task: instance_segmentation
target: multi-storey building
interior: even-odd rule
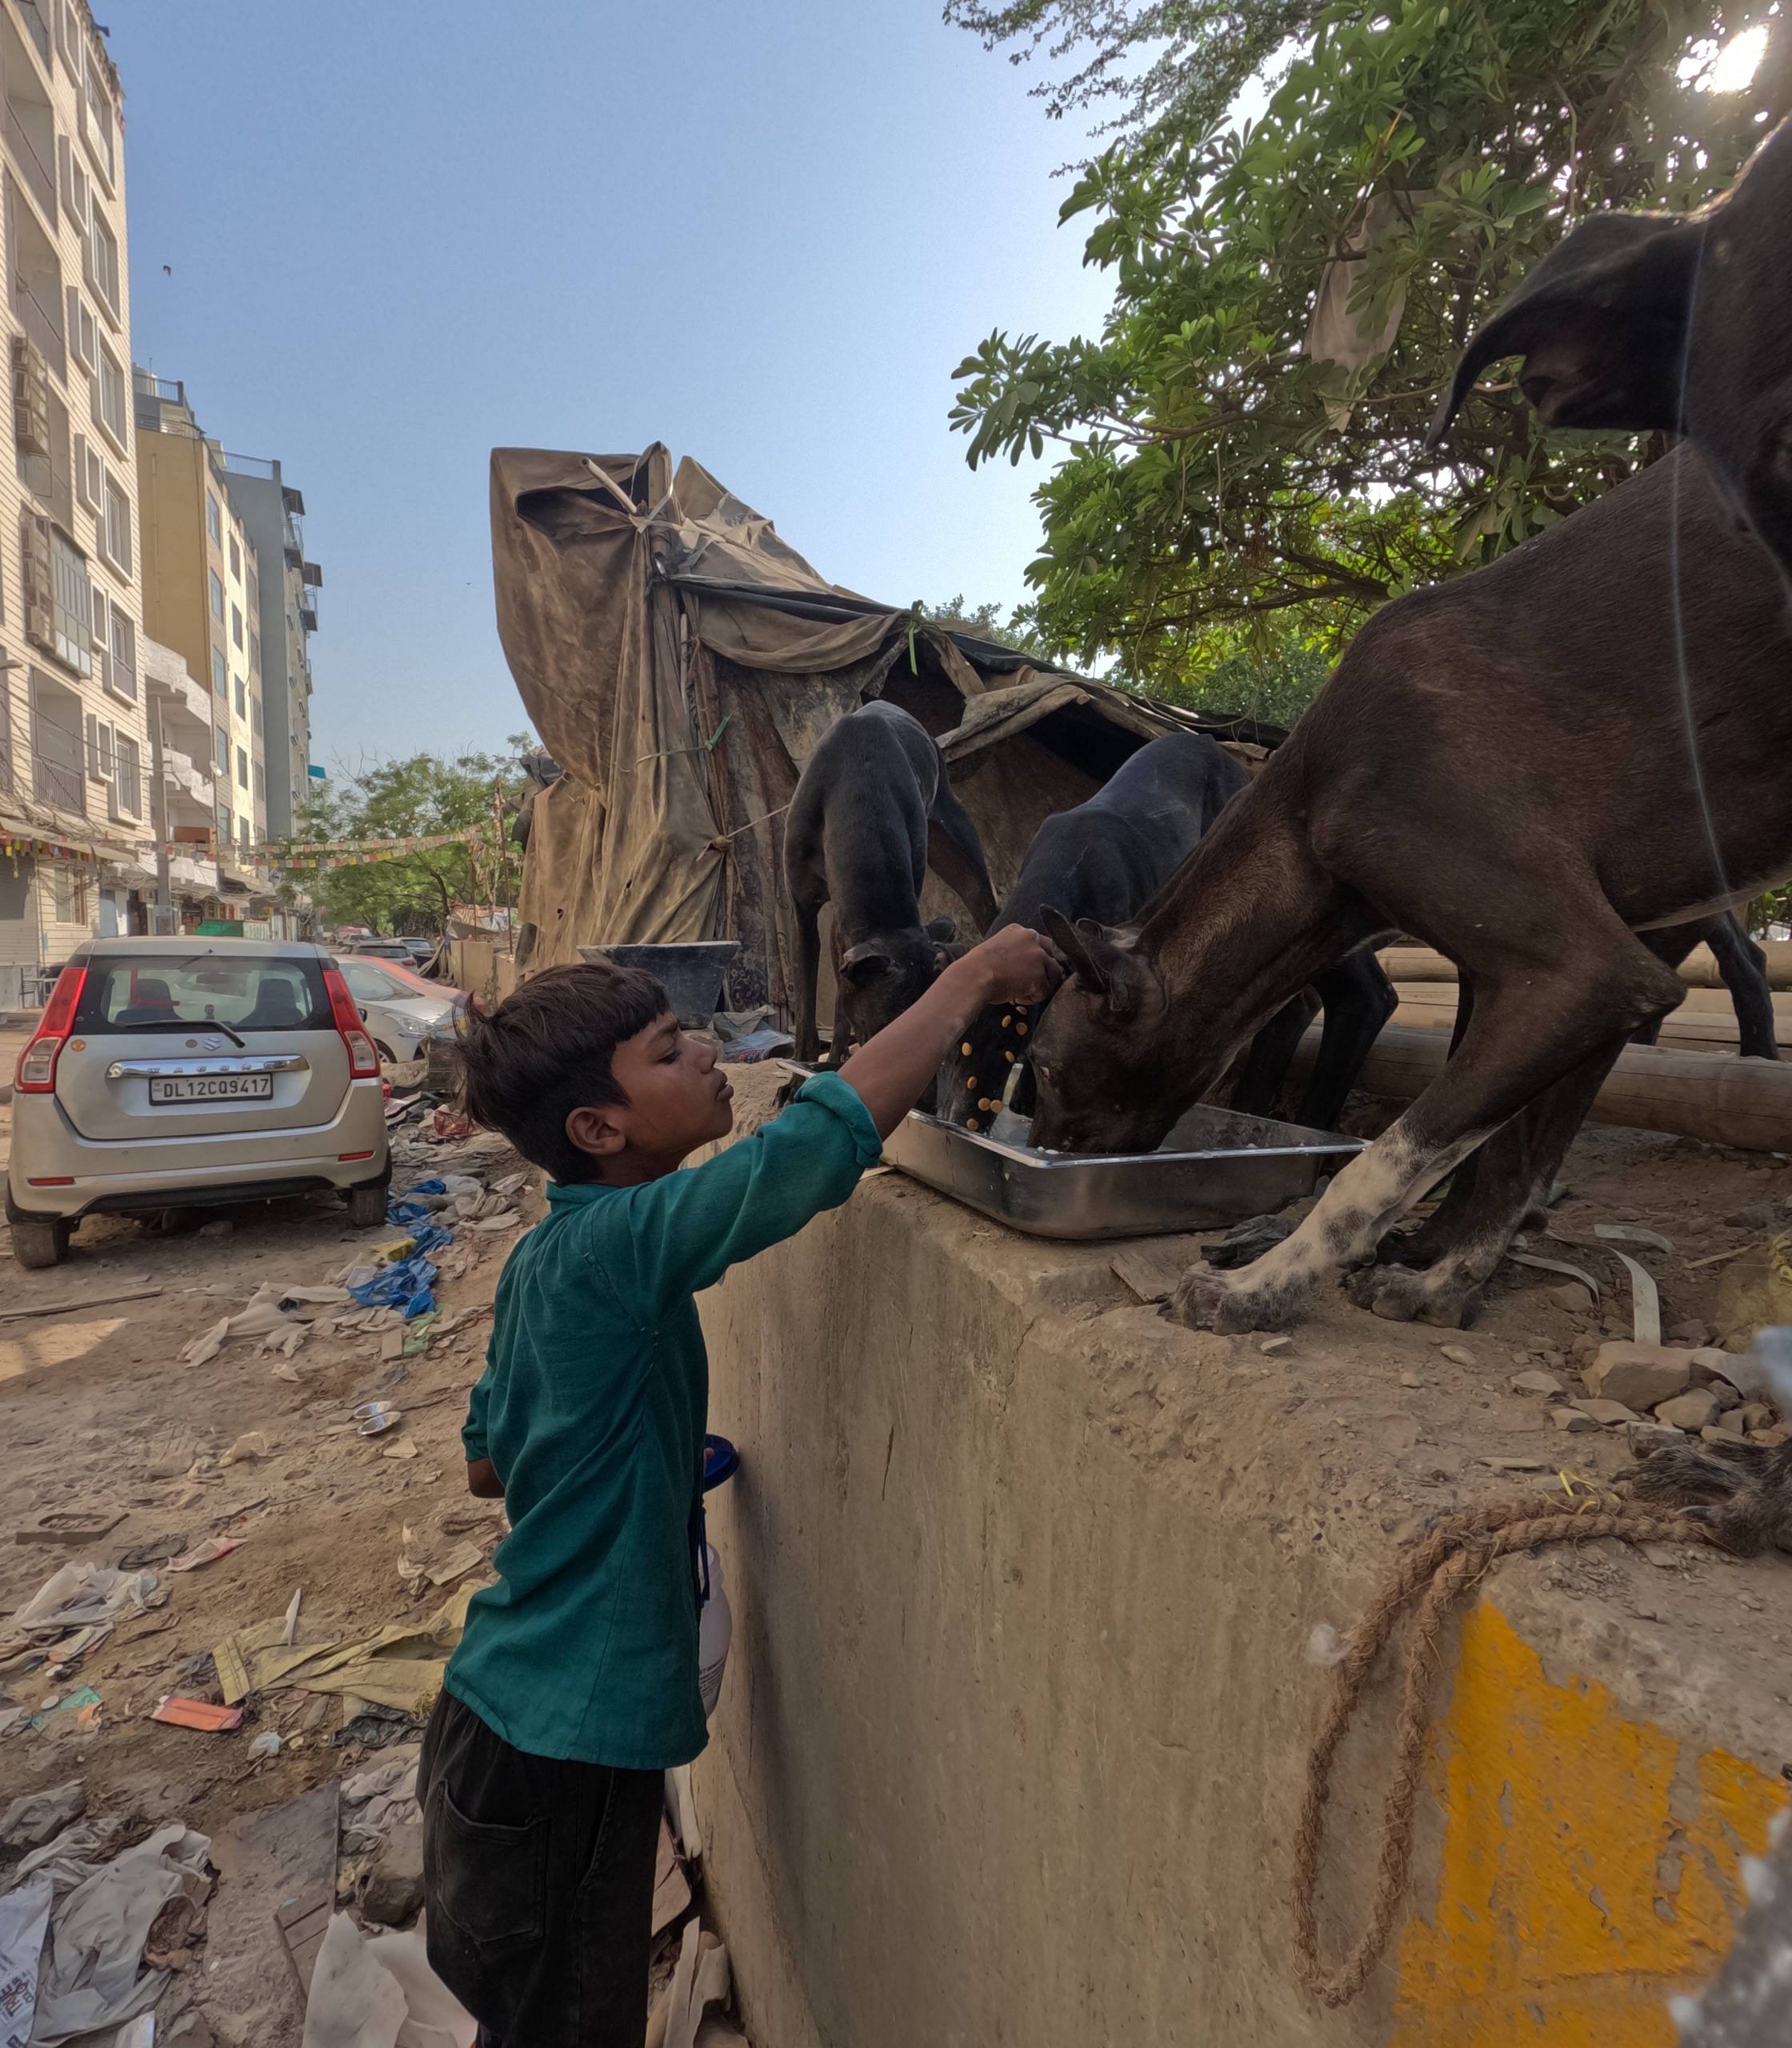
[[[323,579],[319,566],[306,559],[302,525],[305,508],[301,491],[285,481],[279,461],[227,454],[223,457],[231,504],[240,515],[259,566],[259,603],[251,626],[252,670],[259,674],[265,737],[267,825],[272,838],[290,836],[306,793],[311,744],[309,638],[317,625],[317,592]]]
[[[222,448],[200,429],[182,384],[137,368],[134,373],[137,465],[142,496],[143,619],[150,635],[173,651],[209,690],[212,730],[211,757],[219,895],[226,917],[264,918],[271,906],[269,874],[262,849],[269,834],[266,720],[262,681],[262,565],[230,492]],[[286,767],[282,734],[279,768]]]
[[[0,463],[0,1003],[32,998],[48,969],[90,933],[143,928],[153,881],[144,707],[138,649],[142,624],[136,531],[138,495],[128,374],[131,357],[121,93],[118,75],[84,0],[5,0],[0,6],[0,220],[7,258],[0,308],[9,381],[13,462]]]

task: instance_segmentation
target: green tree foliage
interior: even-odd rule
[[[924,607],[926,617],[935,624],[1045,659],[1048,653],[1030,607],[1019,607],[1005,613],[994,600],[972,608],[962,593],[938,605]]]
[[[294,835],[298,842],[424,836],[477,826],[478,838],[385,861],[330,870],[294,870],[288,882],[310,895],[322,922],[332,925],[362,924],[381,934],[438,934],[451,902],[514,901],[519,874],[518,850],[506,838],[523,782],[516,759],[478,754],[447,758],[420,753],[404,760],[382,762],[326,785],[314,796]],[[510,744],[518,753],[535,744],[527,735],[516,735]],[[502,834],[494,813],[494,794],[503,813]]]
[[[1132,129],[1082,171],[1061,218],[1090,217],[1086,258],[1112,274],[1115,300],[1100,337],[1060,343],[996,331],[962,366],[951,423],[969,437],[971,463],[1058,446],[1064,458],[1040,490],[1043,549],[1028,572],[1043,634],[1085,665],[1111,657],[1122,678],[1179,694],[1207,689],[1219,663],[1248,660],[1262,676],[1312,666],[1387,596],[1493,558],[1618,482],[1656,451],[1628,438],[1540,433],[1505,365],[1483,380],[1442,450],[1426,452],[1422,438],[1456,355],[1474,326],[1571,224],[1597,208],[1693,206],[1725,186],[1790,97],[1792,31],[1770,0],[1336,0],[1318,8],[1261,122],[1237,129],[1212,125],[1215,55],[1184,100],[1162,87],[1129,103]],[[1289,18],[1277,6],[1173,10],[1058,0],[1054,4],[948,11],[987,33],[1064,34],[1092,22],[1114,60],[1059,85],[1071,98],[1117,80],[1126,22],[1180,35],[1196,54],[1231,22],[1254,50]],[[1772,22],[1767,56],[1748,90],[1716,94],[1702,73],[1729,38]],[[1309,350],[1308,332],[1327,265],[1334,268],[1338,353]]]

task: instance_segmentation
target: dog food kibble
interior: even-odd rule
[[[1004,1058],[1010,1064],[1014,1063],[1017,1055],[1011,1050],[1008,1050],[1004,1053]]]
[[[966,1122],[966,1127],[974,1132],[980,1129],[976,1117],[967,1116]]]
[[[970,1042],[966,1041],[961,1043],[961,1054],[966,1057],[969,1057],[972,1051],[972,1046]]]
[[[974,1091],[978,1085],[977,1077],[968,1077],[966,1084],[968,1091]]]
[[[1006,1030],[1011,1027],[1014,1021],[1011,1014],[1005,1014],[1001,1019],[1001,1026],[1003,1030]]]
[[[1027,1033],[1029,1026],[1023,1022],[1015,1023],[1014,1028],[1018,1035],[1025,1036]]]

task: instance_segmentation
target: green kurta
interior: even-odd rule
[[[698,1601],[695,1572],[709,1368],[694,1296],[738,1262],[796,1233],[818,1213],[842,1202],[882,1146],[858,1094],[834,1074],[813,1077],[781,1116],[704,1163],[634,1187],[550,1184],[550,1213],[513,1250],[498,1283],[486,1370],[473,1391],[462,1438],[469,1461],[489,1457],[503,1483],[512,1530],[494,1557],[500,1582],[474,1596],[446,1686],[514,1748],[538,1755],[630,1768],[666,1768],[694,1758],[706,1741],[698,1675]]]

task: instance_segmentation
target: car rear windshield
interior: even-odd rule
[[[212,950],[183,955],[111,956],[90,964],[74,1029],[87,1034],[227,1026],[238,1033],[330,1030],[334,1024],[319,962],[306,958],[262,956],[234,958]]]

